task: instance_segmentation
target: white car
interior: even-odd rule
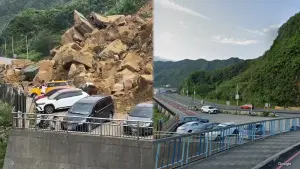
[[[208,137],[208,140],[219,141],[225,138],[226,137],[233,135],[239,134],[239,132],[235,126],[236,126],[234,122],[231,122],[227,123],[222,123],[212,129],[221,129],[218,131],[214,131],[205,133],[205,137]],[[220,130],[223,128],[226,128],[224,127],[231,127],[224,130]]]
[[[210,106],[203,106],[203,108],[202,106],[200,110],[204,113],[209,113],[209,114],[213,113],[217,113],[219,110],[217,108]]]
[[[54,112],[56,110],[63,109],[67,109],[71,107],[72,107],[73,104],[81,99],[86,97],[89,96],[87,93],[79,89],[64,89],[60,90],[48,97],[43,98],[36,101],[36,110],[40,112],[45,112],[46,114],[50,114]]]

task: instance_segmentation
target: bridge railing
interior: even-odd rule
[[[300,125],[300,120],[299,116],[294,118],[285,118],[270,120],[261,121],[250,123],[243,124],[200,132],[178,135],[173,134],[173,137],[166,138],[154,141],[155,148],[156,153],[155,160],[155,169],[171,168],[186,165],[194,161],[204,158],[208,157],[216,153],[229,150],[229,149],[243,144],[274,135],[294,130],[293,126],[297,126]]]
[[[104,118],[88,117],[80,115],[68,116],[64,115],[44,114],[13,112],[13,128],[22,129],[26,129],[38,131],[49,132],[62,132],[69,133],[84,134],[98,136],[120,137],[125,138],[140,140],[153,140],[158,139],[164,137],[170,137],[176,135],[176,133],[159,131],[153,131],[153,121],[138,121],[134,120],[114,119]]]

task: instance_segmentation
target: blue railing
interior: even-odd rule
[[[300,117],[296,117],[294,118],[284,118],[261,121],[231,126],[218,129],[204,131],[204,132],[185,134],[181,135],[158,140],[154,141],[156,151],[155,164],[155,169],[172,168],[179,167],[200,159],[205,158],[219,152],[227,150],[234,147],[266,137],[285,132],[291,131],[293,130],[292,126],[296,126],[300,125]]]

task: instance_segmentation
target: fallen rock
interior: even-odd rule
[[[152,74],[153,72],[153,68],[152,63],[148,63],[147,65],[146,63],[145,69],[145,73],[148,74]]]
[[[92,67],[93,58],[93,54],[86,52],[77,51],[74,49],[73,48],[74,43],[70,43],[68,44],[63,46],[58,50],[56,54],[53,58],[54,61],[58,62],[62,62],[62,63],[66,70],[67,68],[68,70],[71,65],[71,64],[75,62],[83,64],[87,67],[90,68]]]
[[[115,81],[114,77],[108,77],[110,78],[103,79],[99,79],[94,82],[94,85],[98,88],[101,93],[109,94],[110,95],[112,91],[112,87],[115,85]]]
[[[75,24],[74,28],[83,35],[87,33],[90,33],[95,29],[93,25],[89,23],[89,21],[80,13],[76,10],[74,12],[74,20]]]
[[[124,85],[119,83],[118,83],[114,85],[112,90],[113,94],[115,92],[119,92],[124,90]]]
[[[51,80],[52,80],[53,71],[53,67],[55,62],[50,60],[43,60],[44,61],[40,61],[38,64],[40,68],[39,67],[39,71],[35,77],[34,76],[33,83],[34,85],[39,84],[40,84],[43,79],[46,83],[47,82]]]
[[[107,46],[99,55],[100,58],[110,58],[114,56],[115,55],[119,55],[127,50],[127,45],[123,44],[121,40],[118,39],[114,41]]]
[[[72,79],[73,77],[78,75],[80,76],[84,76],[86,72],[85,66],[82,64],[73,63],[70,67],[68,75],[68,78]]]
[[[123,68],[121,69],[127,69],[134,72],[135,71],[140,71],[140,65],[143,61],[143,60],[140,56],[133,52],[129,52],[126,56],[125,59],[124,59],[121,67]]]
[[[114,24],[119,26],[122,25],[126,24],[125,17],[124,15],[115,15],[107,16],[103,16],[97,13],[93,12],[92,12],[90,16],[91,23],[92,22],[93,22],[95,26],[101,29],[101,28],[105,28],[104,27],[114,23]]]

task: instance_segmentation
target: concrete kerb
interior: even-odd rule
[[[258,164],[253,168],[251,169],[268,169],[272,166],[279,162],[279,160],[280,160],[288,156],[296,151],[300,149],[300,142],[278,153],[262,162]]]

